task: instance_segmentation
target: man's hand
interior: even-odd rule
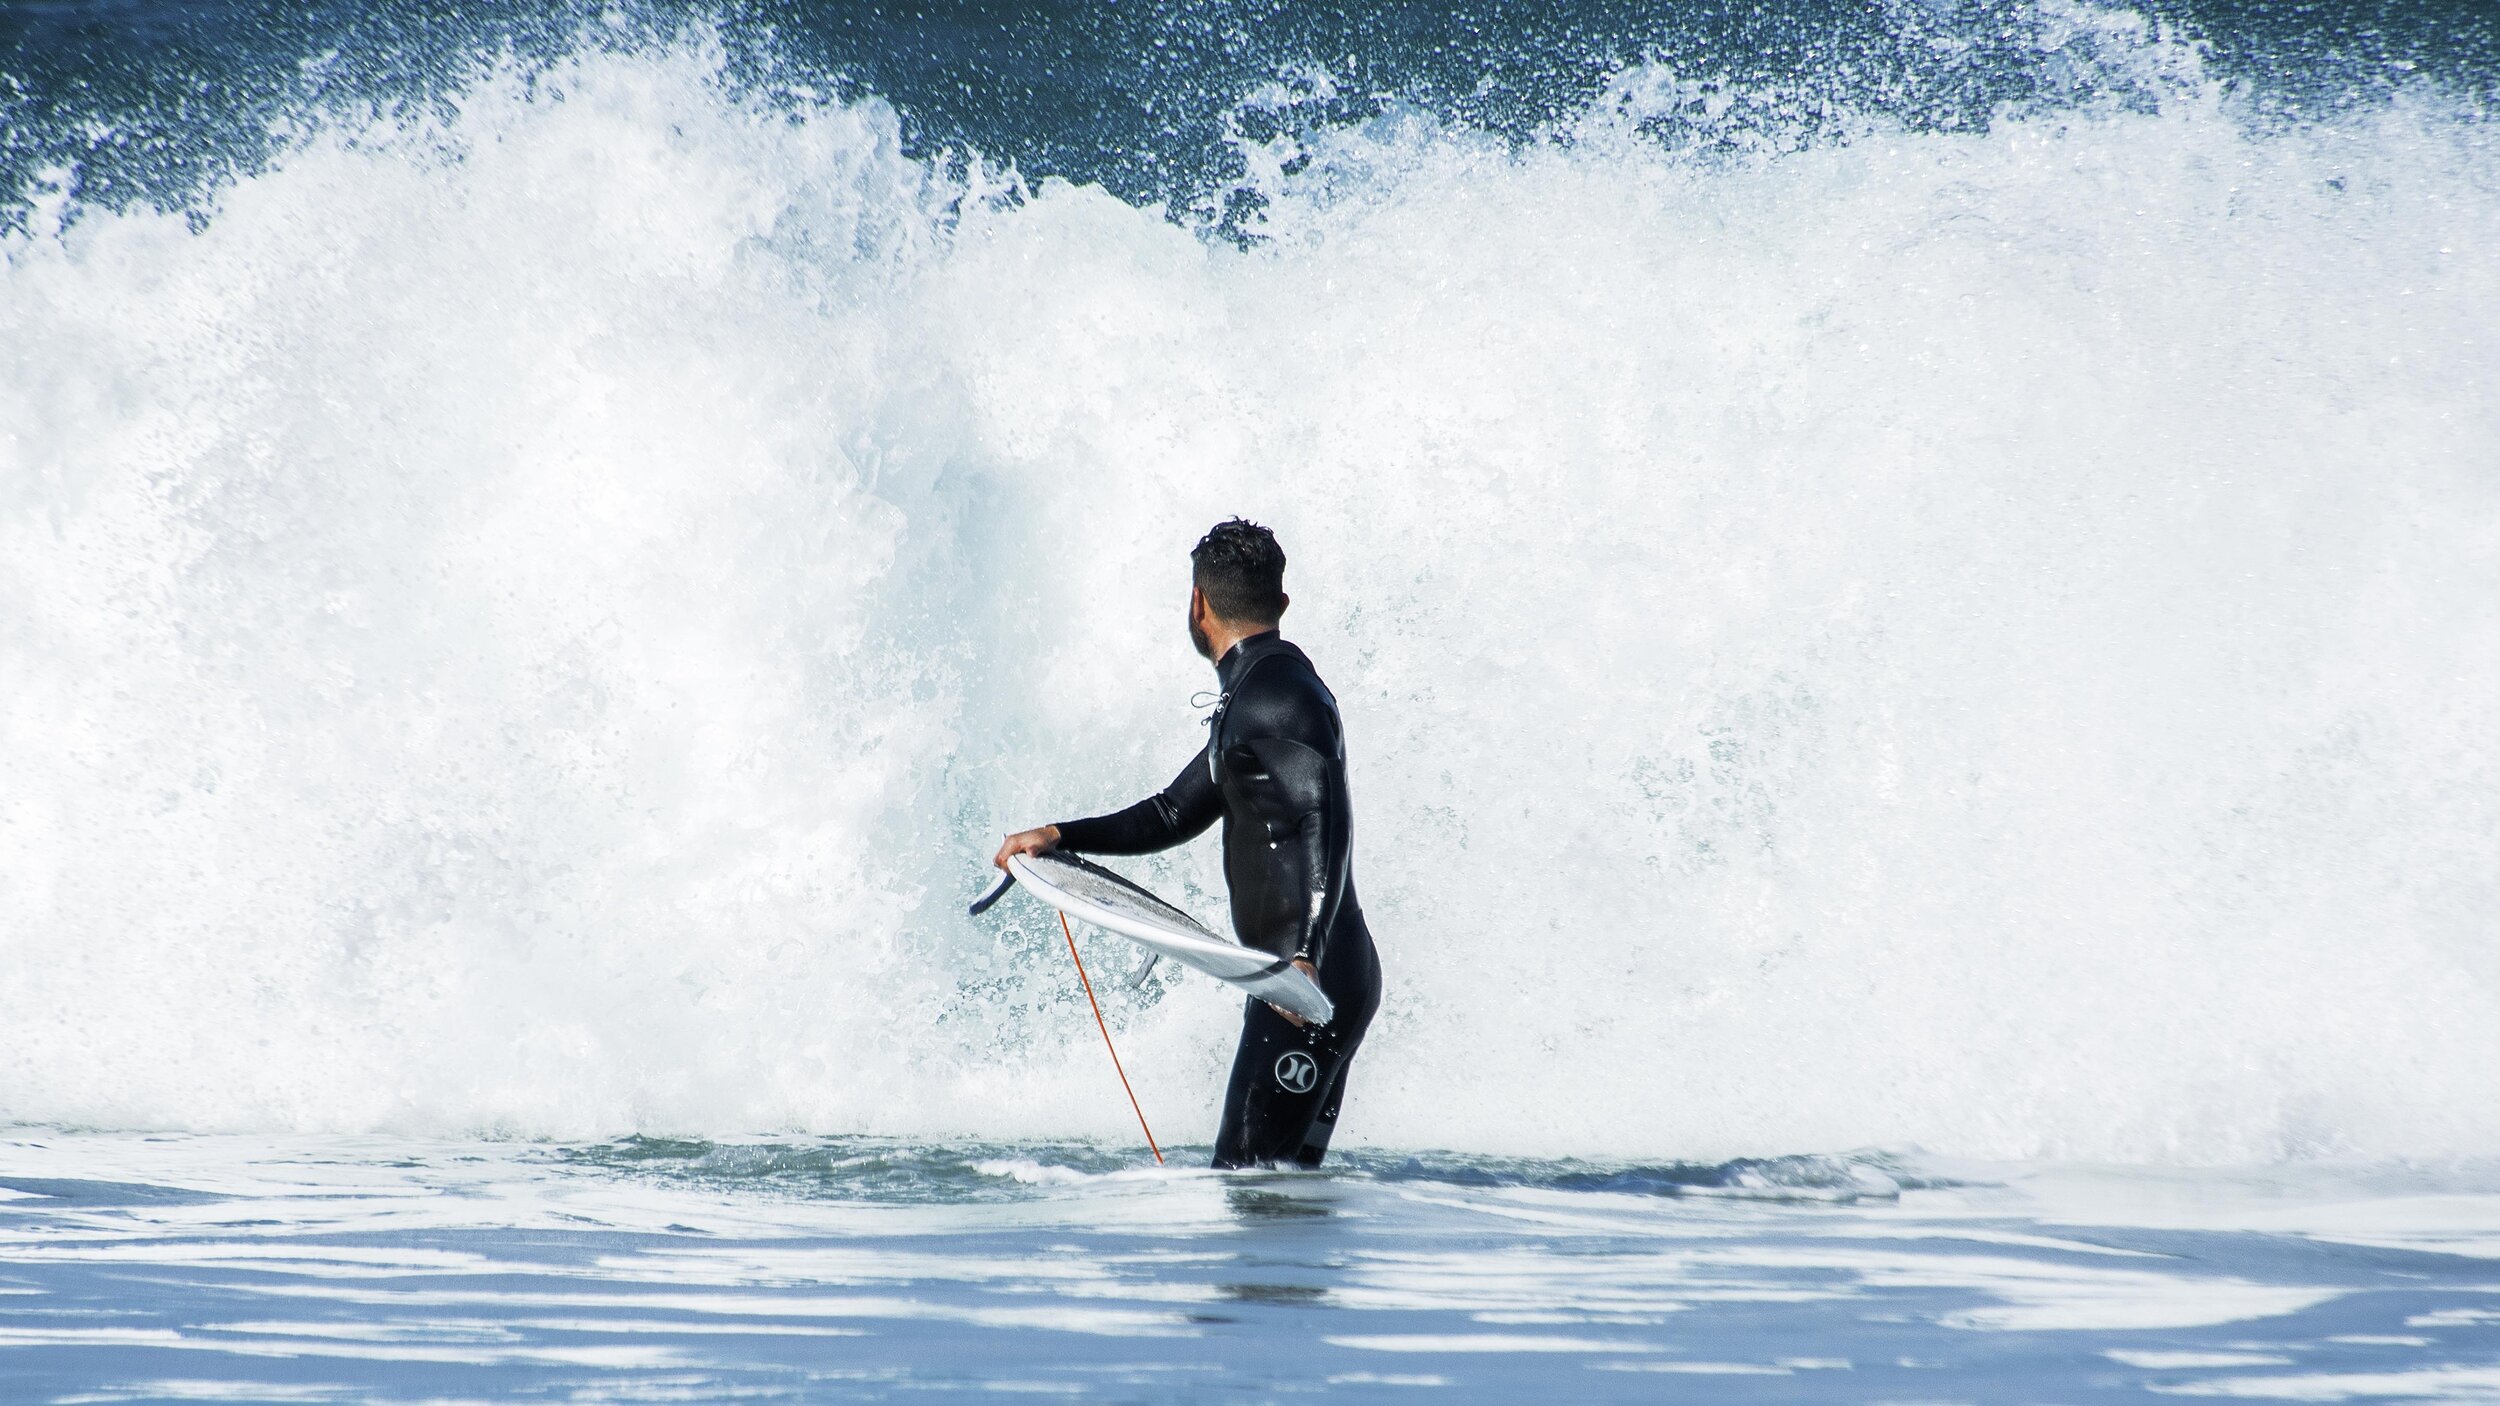
[[[1273,1003],[1269,1003],[1274,1011],[1298,1029],[1304,1027],[1308,1024],[1305,1019]],[[1317,982],[1316,968],[1307,960],[1296,959],[1292,965]],[[1003,864],[1003,850],[1001,862]]]
[[[1055,824],[1015,833],[1006,837],[993,860],[995,866],[1005,871],[1009,857],[1016,855],[1038,855],[1056,848],[1060,841],[1060,830]]]

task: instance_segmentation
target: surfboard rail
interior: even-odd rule
[[[1333,1004],[1309,975],[1285,959],[1219,935],[1182,910],[1116,872],[1075,855],[1049,851],[1039,855],[1013,855],[1008,858],[1009,873],[1042,900],[1071,917],[1123,937],[1237,987],[1313,1023],[1324,1024],[1333,1018]],[[981,912],[1004,893],[1004,883],[973,906]]]

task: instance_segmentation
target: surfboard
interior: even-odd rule
[[[1036,855],[1013,855],[1008,860],[1010,875],[1038,897],[1070,917],[1114,933],[1228,983],[1316,1024],[1326,1024],[1333,1016],[1333,1004],[1310,977],[1288,961],[1214,933],[1189,914],[1115,872],[1075,855],[1053,852]],[[1004,894],[1004,881],[970,909],[977,916]]]

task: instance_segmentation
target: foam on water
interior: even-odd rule
[[[1290,626],[1344,700],[1355,756],[1362,884],[1391,982],[1348,1112],[1350,1137],[1393,1145],[1707,1159],[1886,1144],[1960,1154],[2189,1161],[2500,1152],[2500,817],[2489,705],[2500,692],[2500,179],[2485,113],[2430,88],[2305,124],[2258,121],[2130,15],[2051,9],[2124,93],[2006,111],[1983,131],[1934,131],[1868,112],[1785,143],[1709,85],[1635,66],[1590,111],[1519,147],[1413,113],[1243,146],[1260,204],[1247,249],[1089,189],[909,158],[879,100],[795,103],[740,87],[705,40],[489,67],[426,123],[325,118],[202,210],[83,210],[64,180],[0,259],[0,1117],[118,1127],[587,1133],[764,1130],[1122,1136],[1127,1113],[1036,910],[969,925],[959,907],[1000,829],[1123,803],[1161,783],[1197,743],[1181,552],[1217,516],[1273,521],[1294,557]],[[1139,1095],[1170,1137],[1205,1137],[1233,1006],[1207,983],[1110,995]],[[1211,915],[1218,874],[1198,852],[1145,871]]]

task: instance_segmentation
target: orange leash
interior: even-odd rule
[[[1066,915],[1061,911],[1060,918],[1068,947],[1109,1052],[1117,1072],[1159,1166],[1164,1164],[1164,1158],[1154,1139],[1119,1060],[1076,946]]]

